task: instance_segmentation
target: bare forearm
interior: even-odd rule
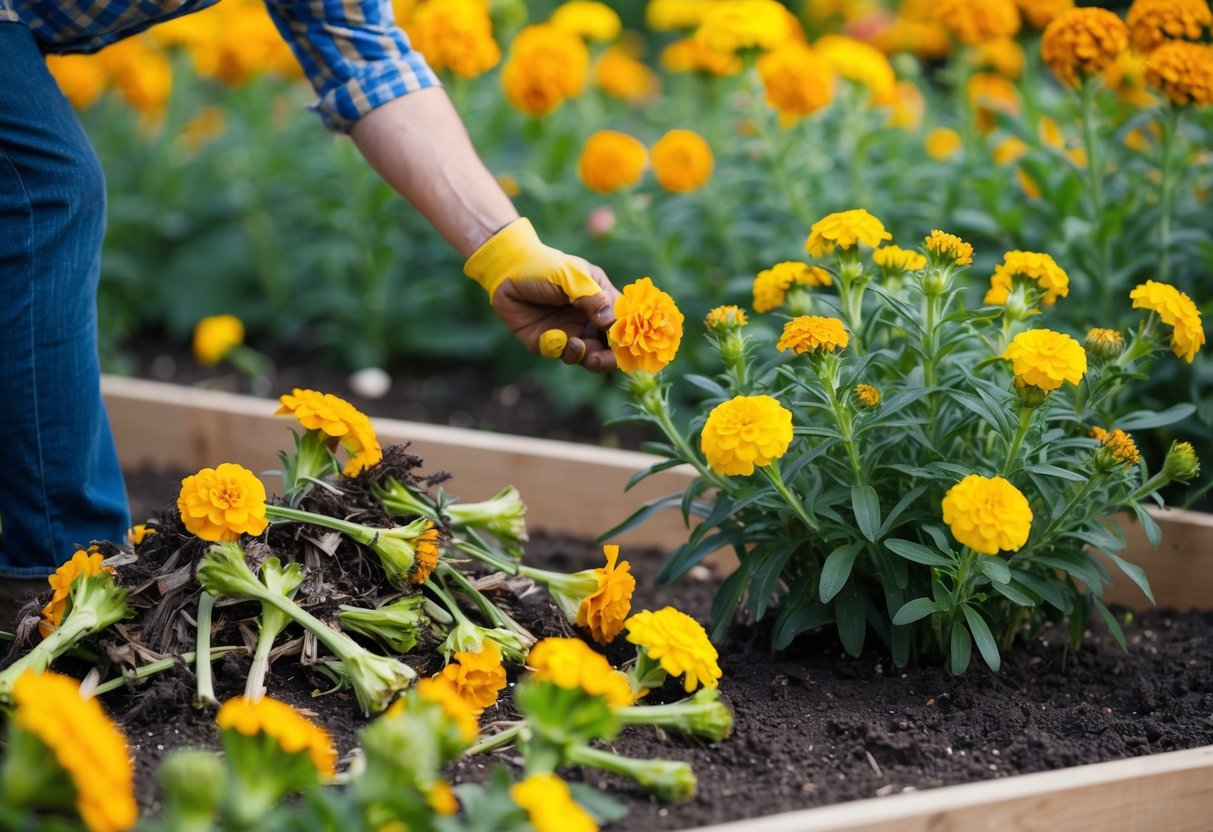
[[[364,157],[393,188],[413,204],[465,259],[496,231],[519,216],[515,208],[476,154],[460,118],[442,88],[426,88],[401,97],[373,110],[355,124],[350,134]]]

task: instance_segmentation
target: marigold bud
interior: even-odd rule
[[[1125,339],[1119,331],[1103,328],[1092,328],[1087,334],[1085,341],[1085,349],[1090,357],[1102,361],[1113,359],[1122,353],[1125,347]]]
[[[1173,442],[1167,454],[1161,472],[1163,477],[1170,481],[1188,482],[1198,476],[1200,472],[1199,460],[1190,442]]]

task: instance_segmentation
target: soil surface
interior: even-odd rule
[[[1213,612],[1159,610],[1125,617],[1129,652],[1121,652],[1102,631],[1089,632],[1078,650],[1068,648],[1064,632],[1047,628],[1041,642],[1005,655],[1002,673],[991,673],[977,661],[962,679],[935,667],[896,669],[880,654],[853,659],[842,656],[830,633],[808,634],[780,654],[768,653],[769,633],[764,624],[740,623],[721,650],[722,694],[737,716],[733,737],[711,746],[646,729],[628,729],[612,746],[622,754],[688,760],[694,767],[700,789],[693,802],[672,806],[657,804],[628,782],[591,771],[568,771],[625,802],[631,813],[618,827],[644,830],[681,829],[845,801],[1213,744]],[[108,694],[103,702],[125,727],[138,765],[141,803],[156,804],[150,772],[167,751],[183,745],[218,742],[212,715],[192,709],[193,675],[182,666],[135,691]],[[331,732],[343,756],[353,747],[362,721],[351,694],[312,695],[328,682],[293,660],[281,659],[272,667],[269,693],[309,712]],[[673,605],[706,622],[717,581],[703,569],[672,588],[655,583],[662,551],[624,550],[638,581],[634,610]],[[539,567],[569,571],[601,565],[601,548],[586,540],[533,532],[526,559]],[[168,505],[175,495],[181,475],[139,470],[127,478],[136,520]],[[535,591],[512,608],[524,625],[547,635],[569,630],[544,593]],[[230,655],[215,666],[219,700],[241,693],[248,659]],[[454,781],[483,779],[494,762],[514,765],[514,752],[508,748],[457,764],[450,773]],[[650,695],[653,702],[676,700],[681,692],[672,683]],[[513,716],[506,704],[487,710],[483,724]],[[621,661],[626,651],[618,648],[610,656]]]

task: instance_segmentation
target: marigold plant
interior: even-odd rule
[[[654,175],[661,186],[670,192],[681,193],[693,191],[703,186],[710,178],[714,163],[712,151],[706,140],[696,132],[684,129],[674,129],[665,134],[651,147],[651,158]]]
[[[1064,83],[1073,86],[1086,77],[1098,74],[1114,62],[1119,55],[1128,49],[1129,33],[1124,23],[1115,13],[1099,8],[1082,8],[1064,12],[1053,20],[1044,31],[1041,43],[1041,58],[1056,77]]]
[[[1134,0],[1127,12],[1125,21],[1129,30],[1133,48],[1142,54],[1149,54],[1160,45],[1169,41],[1199,41],[1205,29],[1213,28],[1213,13],[1207,0]]]
[[[585,44],[577,35],[548,24],[538,24],[527,27],[515,39],[511,45],[509,57],[501,73],[501,82],[510,103],[522,112],[535,117],[545,116],[555,110],[567,99],[582,94],[589,69],[589,53]]]
[[[635,186],[642,177],[648,162],[648,154],[644,145],[632,136],[613,130],[600,130],[589,137],[578,161],[578,174],[587,188],[600,193],[608,193]]]

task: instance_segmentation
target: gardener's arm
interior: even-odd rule
[[[367,160],[397,191],[410,201],[467,260],[465,271],[486,289],[497,314],[529,349],[600,372],[616,366],[602,331],[613,322],[613,303],[618,294],[601,269],[542,244],[527,220],[523,220],[479,159],[458,116],[423,57],[409,46],[406,36],[395,26],[388,0],[267,0],[267,6],[320,96],[316,108],[331,128],[348,131]]]

